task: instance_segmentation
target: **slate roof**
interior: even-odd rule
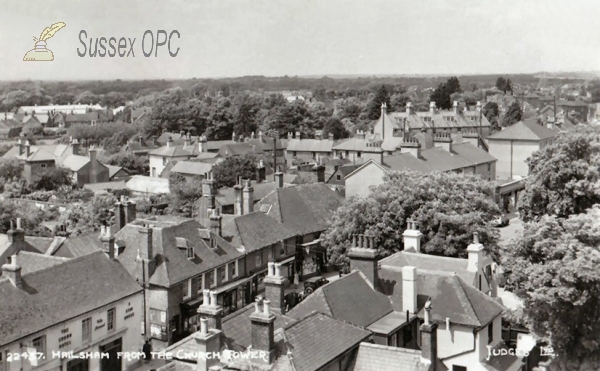
[[[374,146],[373,143],[377,142],[381,143],[382,139],[378,135],[373,138],[367,138],[363,139],[354,137],[346,140],[340,143],[333,147],[334,150],[343,151],[352,151],[371,152],[378,153],[383,151],[382,146]]]
[[[331,153],[334,145],[334,140],[324,139],[321,140],[317,139],[293,139],[288,141],[287,147],[287,151],[296,152],[324,152]]]
[[[156,268],[149,283],[164,287],[170,287],[199,274],[216,268],[243,256],[244,252],[237,249],[224,239],[213,234],[207,230],[198,222],[190,219],[170,217],[165,217],[160,219],[150,220],[138,220],[128,224],[115,235],[118,244],[125,247],[123,252],[119,255],[118,259],[123,265],[135,278],[138,274],[139,264],[136,260],[138,251],[144,248],[139,232],[143,223],[154,225],[152,238],[154,259],[156,263]],[[189,247],[193,248],[195,258],[190,261],[185,253],[178,248],[177,239],[184,239]],[[211,236],[217,240],[217,248],[212,249],[203,238]]]
[[[267,215],[281,222],[289,229],[299,235],[323,231],[327,228],[329,216],[343,203],[343,198],[336,192],[332,190],[324,183],[316,183],[314,184],[307,184],[291,187],[277,188],[258,203],[255,207],[256,210],[261,210],[262,205],[266,205]]]
[[[18,263],[22,268],[21,274],[23,275],[27,274],[48,268],[56,265],[61,264],[69,260],[68,258],[56,257],[48,255],[23,251],[18,254]]]
[[[310,295],[288,312],[288,316],[299,319],[315,311],[328,315],[336,319],[361,327],[366,327],[393,311],[391,303],[387,296],[375,291],[371,285],[363,275],[359,271],[355,271],[318,289]]]
[[[556,137],[558,133],[555,131],[533,122],[525,122],[521,121],[499,132],[493,134],[486,139],[491,140],[519,140],[536,141]]]
[[[288,229],[281,223],[259,211],[244,215],[236,217],[227,224],[223,226],[224,234],[226,233],[233,238],[231,242],[234,246],[243,246],[248,253],[277,243],[284,240],[295,236],[294,232]]]
[[[241,155],[261,153],[261,151],[257,149],[254,145],[247,143],[242,142],[240,143],[236,143],[226,144],[220,147],[218,154],[223,157],[237,156]]]
[[[37,149],[36,151],[31,154],[30,155],[30,156],[26,158],[26,161],[30,162],[43,161],[53,161],[58,162],[58,159],[52,154],[40,149]]]
[[[424,272],[417,269],[418,284],[417,289],[419,302],[424,303],[423,297],[431,297],[433,307],[437,309],[432,313],[432,320],[438,322],[444,322],[448,317],[452,323],[478,328],[483,327],[503,312],[504,308],[496,300],[481,292],[457,275],[436,271],[428,271]],[[378,284],[379,290],[389,296],[395,310],[402,311],[402,273],[401,268],[386,266],[382,266],[379,271],[379,280]]]
[[[421,362],[422,352],[417,350],[374,344],[363,342],[360,345],[357,357],[352,371],[395,371],[399,370],[406,371],[426,371],[430,369],[430,365]]]
[[[6,278],[0,279],[0,316],[0,344],[6,344],[91,311],[137,293],[141,292],[142,288],[131,278],[127,272],[118,262],[109,259],[101,251],[93,254],[72,260],[29,274],[23,275],[23,289],[18,289]]]
[[[235,345],[245,349],[251,346],[252,341],[251,330],[251,322],[249,317],[255,310],[255,305],[252,303],[244,308],[222,319],[222,330],[225,336]],[[275,315],[275,329],[283,328],[296,322],[297,321],[293,318],[275,311],[271,312]],[[198,346],[194,343],[194,350]]]
[[[111,178],[116,175],[116,174],[122,170],[126,172],[127,172],[127,170],[120,166],[108,165],[104,165],[108,168],[109,172],[109,178]]]
[[[90,159],[88,157],[84,156],[75,155],[71,155],[69,156],[68,156],[62,161],[61,166],[62,166],[72,171],[78,171],[89,163],[90,163]]]
[[[172,157],[192,157],[192,153],[184,149],[179,145],[165,145],[165,146],[155,149],[149,152],[149,155],[153,156]]]
[[[212,164],[202,162],[194,161],[178,161],[170,170],[171,173],[176,172],[176,173],[192,175],[203,176],[207,173],[212,170]]]
[[[64,240],[60,246],[53,251],[51,255],[59,257],[72,258],[76,258],[92,254],[103,249],[103,246],[99,238],[99,234],[94,233],[77,236],[71,236]]]
[[[263,182],[259,183],[255,182],[252,182],[252,187],[254,190],[254,198],[255,202],[259,201],[277,188],[277,184],[274,182]],[[216,197],[216,201],[221,205],[231,205],[235,204],[235,190],[231,187],[226,188],[221,188],[218,192]]]
[[[317,370],[348,351],[353,348],[358,347],[360,343],[370,338],[371,333],[353,325],[339,321],[327,315],[315,312],[285,328],[285,333],[295,371],[312,371]]]
[[[30,238],[26,236],[24,241],[9,242],[8,235],[2,234],[0,237],[0,265],[4,264],[7,258],[11,256],[20,252],[25,251],[35,253],[42,253],[45,251],[29,243]],[[7,233],[11,233],[10,229]]]

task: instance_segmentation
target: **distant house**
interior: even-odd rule
[[[480,175],[483,179],[490,180],[495,179],[496,169],[496,158],[474,144],[462,140],[462,136],[458,134],[443,134],[431,135],[427,133],[419,133],[415,137],[402,142],[400,154],[384,157],[382,164],[372,159],[366,162],[345,177],[345,198],[355,196],[364,197],[368,196],[372,187],[382,184],[384,175],[392,171],[410,170],[423,173],[440,172],[473,173]]]
[[[144,140],[140,137],[137,141],[129,141],[123,148],[126,152],[134,154],[138,156],[146,156],[151,151],[155,149],[160,148],[160,146],[154,137],[154,140]]]
[[[337,189],[345,189],[345,177],[361,166],[362,165],[355,165],[349,164],[351,165],[347,165],[339,166],[336,171],[332,174],[326,182],[328,185],[333,186]]]
[[[81,187],[85,184],[92,183],[101,183],[109,181],[109,168],[105,165],[99,162],[96,158],[96,150],[92,148],[89,152],[89,157],[76,155],[71,155],[65,158],[60,165],[65,168],[71,171],[74,180],[76,184]]]
[[[22,131],[23,125],[18,121],[8,117],[5,112],[4,119],[0,120],[0,138],[5,139],[9,139],[18,137]]]
[[[170,193],[169,180],[157,177],[152,177],[140,175],[133,175],[131,179],[126,182],[126,186],[129,190],[135,194],[142,195],[163,194]]]
[[[164,146],[149,152],[150,170],[150,177],[160,177],[163,171],[170,162],[176,161],[187,160],[194,156],[188,151],[184,150],[182,146],[175,145],[173,141],[171,140]]]
[[[152,107],[144,106],[144,107],[131,108],[131,123],[133,123],[139,120],[143,117],[150,116],[152,113]]]
[[[288,141],[286,151],[286,157],[288,161],[297,160],[307,162],[318,162],[323,158],[332,156],[334,144],[333,134],[329,134],[328,138],[323,138],[320,133],[317,134],[315,139],[301,139],[301,132],[296,132],[295,139],[291,133],[288,134]]]
[[[126,181],[130,179],[131,175],[125,168],[118,166],[108,165],[104,165],[108,168],[109,172],[109,180],[110,182],[115,181]]]
[[[211,164],[198,161],[187,161],[183,160],[183,161],[172,162],[165,168],[161,174],[161,177],[168,179],[170,174],[174,173],[179,174],[183,176],[189,181],[201,179],[211,170],[213,165]]]

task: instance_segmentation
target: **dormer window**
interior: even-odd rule
[[[192,247],[188,247],[190,248],[187,248],[187,258],[191,260],[192,259],[194,259],[195,255],[194,256],[194,251]]]

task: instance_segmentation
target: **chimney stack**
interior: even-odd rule
[[[418,223],[409,219],[407,222],[407,228],[403,234],[403,238],[404,250],[413,250],[418,253],[422,251],[420,249],[421,247],[421,243],[422,233],[418,229]]]
[[[243,187],[241,183],[242,182],[241,177],[238,177],[238,181],[236,185],[234,186],[235,202],[234,209],[235,207],[235,215],[240,216],[244,214],[243,195]]]
[[[401,153],[411,153],[415,158],[419,159],[421,158],[420,153],[421,155],[421,144],[416,140],[408,138],[405,138],[400,145],[401,149]]]
[[[476,107],[476,111],[479,112],[481,112],[482,108],[482,103],[481,101],[477,101]]]
[[[253,212],[254,206],[254,190],[251,184],[251,181],[252,180],[248,179],[245,181],[245,185],[243,189],[243,214],[245,215]]]
[[[25,142],[24,149],[24,153],[26,157],[29,157],[31,153],[31,148],[30,143],[27,139]]]
[[[8,278],[15,287],[20,289],[23,287],[21,273],[21,267],[17,263],[17,254],[10,256],[10,263],[2,265],[1,270],[2,268],[2,276]]]
[[[437,357],[437,330],[438,324],[431,322],[431,298],[425,303],[425,322],[420,326],[421,338],[421,351],[422,353],[421,362],[425,364],[431,365],[430,371],[436,371]]]
[[[452,138],[449,133],[439,133],[434,135],[433,141],[435,147],[440,147],[451,153],[452,151]]]
[[[264,164],[263,160],[259,160],[259,163],[257,167],[256,172],[257,182],[259,183],[266,180],[266,168],[264,165]]]
[[[459,101],[454,101],[453,104],[453,110],[456,115],[460,114],[460,106],[458,102]]]
[[[431,101],[430,103],[430,107],[429,111],[431,115],[437,114],[436,113],[436,103],[435,101]]]
[[[375,286],[377,285],[378,277],[378,253],[376,249],[368,247],[374,245],[374,238],[362,235],[353,235],[353,243],[351,248],[348,253],[348,257],[350,260],[351,270],[357,269],[364,274],[371,283]],[[358,238],[358,245],[357,242],[357,236]]]
[[[408,266],[403,266],[402,269],[402,305],[403,311],[407,311],[415,315],[418,311],[417,304],[417,271],[416,267]]]
[[[276,355],[276,350],[274,336],[274,325],[276,317],[270,310],[269,306],[270,302],[257,296],[255,304],[255,311],[250,315],[251,325],[251,334],[252,342],[251,346],[253,351],[261,351],[266,353],[266,357],[257,357],[251,361],[264,366],[270,365],[274,362]]]
[[[153,251],[153,231],[152,227],[148,227],[144,226],[139,231],[141,240],[140,249],[138,251],[138,255],[140,259],[142,264],[144,265],[143,280],[147,283],[154,272],[155,268],[155,263]]]
[[[25,154],[24,153],[25,150],[24,145],[21,139],[18,139],[17,143],[19,148],[19,155]]]
[[[284,285],[286,281],[286,278],[282,276],[280,263],[269,262],[267,275],[264,279],[265,287],[265,296],[272,304],[272,310],[279,313],[284,314],[286,310],[285,306],[284,293],[285,292]]]
[[[113,234],[110,226],[101,226],[101,230],[100,239],[102,243],[104,252],[110,259],[114,259],[116,257],[115,252],[115,238]]]
[[[284,184],[284,174],[281,172],[279,171],[274,174],[275,175],[276,183],[277,188],[283,188]]]
[[[173,146],[173,140],[171,136],[170,135],[167,141],[167,147],[170,148]]]
[[[13,224],[11,220],[11,227],[9,231],[7,231],[7,235],[9,243],[24,242],[25,240],[25,232],[21,225],[21,218],[17,218],[16,221],[17,225],[15,230],[13,227]]]
[[[258,135],[259,140],[261,143],[265,143],[265,138],[263,133],[261,133],[263,132],[259,130]]]
[[[407,102],[406,105],[406,113],[409,115],[413,115],[414,113],[414,108],[411,102]]]
[[[208,152],[207,145],[207,137],[203,135],[198,138],[199,147],[199,151],[200,153],[204,153]]]
[[[209,328],[209,322],[207,318],[200,318],[200,330],[193,335],[196,341],[197,350],[193,353],[198,355],[196,370],[199,371],[208,371],[219,364],[220,360],[218,357],[207,357],[207,355],[217,353],[221,351],[221,341],[222,331],[218,329]]]
[[[222,237],[222,217],[219,213],[219,211],[215,208],[216,209],[212,209],[212,212],[210,216],[210,229],[213,234]]]
[[[215,181],[213,175],[211,171],[205,173],[204,177],[201,182],[202,184],[202,192],[201,203],[200,218],[203,223],[208,223],[211,215],[211,210],[216,209],[215,195],[216,197]]]
[[[325,166],[321,165],[315,165],[313,168],[313,170],[316,174],[317,183],[321,183],[325,182]]]
[[[215,291],[207,290],[203,290],[203,303],[198,307],[198,312],[201,316],[206,318],[210,327],[218,330],[222,330],[222,320],[223,310],[222,306],[218,304],[217,299],[217,294]]]
[[[481,269],[483,269],[484,247],[480,242],[478,233],[474,231],[473,236],[473,243],[467,247],[468,257],[468,265],[467,270],[471,272],[481,272]]]
[[[136,206],[135,202],[129,201],[127,196],[121,196],[120,201],[115,203],[115,223],[117,231],[122,229],[126,225],[132,222],[136,219],[137,215]]]

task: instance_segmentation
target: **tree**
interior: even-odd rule
[[[34,190],[44,190],[49,191],[56,190],[63,186],[71,186],[73,182],[70,172],[66,169],[61,167],[49,167],[45,169],[38,172],[33,178],[31,182],[31,188]]]
[[[374,189],[368,198],[352,198],[334,213],[327,231],[323,234],[322,241],[328,252],[328,257],[333,264],[341,264],[345,262],[345,255],[353,234],[365,234],[374,236],[380,253],[384,256],[400,250],[403,243],[402,234],[406,228],[406,220],[413,220],[419,223],[419,228],[423,235],[424,251],[431,254],[458,257],[467,257],[466,249],[473,239],[473,232],[478,232],[481,240],[488,252],[495,256],[498,248],[497,243],[499,234],[496,228],[491,227],[490,221],[499,215],[500,211],[493,199],[495,185],[472,174],[435,173],[425,174],[408,171],[387,174],[384,183]]]
[[[23,166],[23,162],[16,159],[0,159],[0,189],[4,187],[2,186],[9,181],[18,180],[22,178]]]
[[[189,182],[184,177],[179,174],[171,173],[169,179],[169,185],[173,199],[169,206],[171,210],[185,215],[193,218],[194,209],[193,211],[194,204],[202,195],[202,178],[197,176]]]
[[[529,168],[529,176],[526,181],[524,191],[521,196],[518,208],[522,220],[527,221],[538,220],[544,215],[554,215],[561,218],[566,218],[572,214],[582,213],[587,209],[600,202],[599,172],[600,164],[600,132],[594,127],[583,127],[559,136],[554,144],[534,153],[528,160]]]
[[[493,131],[496,131],[500,129],[498,123],[499,111],[499,107],[497,103],[493,102],[489,102],[484,105],[482,113],[490,123]]]
[[[59,220],[61,224],[65,225],[68,233],[75,236],[94,232],[104,225],[107,226],[114,224],[114,205],[117,200],[113,195],[107,194],[101,194],[94,197],[91,202],[77,202],[69,204],[64,212],[60,216]]]
[[[149,174],[149,165],[146,158],[142,156],[138,156],[134,154],[126,152],[119,152],[112,155],[107,158],[106,163],[110,165],[121,166],[132,174],[137,174],[144,175]]]
[[[453,104],[451,97],[452,94],[461,92],[460,82],[457,77],[452,77],[445,83],[441,83],[432,93],[430,99],[435,102],[437,107],[441,109],[448,109],[452,108]]]
[[[506,81],[507,80],[502,77],[498,77],[498,78],[496,81],[496,88],[499,90],[504,92],[505,91]]]
[[[509,107],[502,121],[502,125],[503,127],[507,127],[512,125],[522,120],[523,115],[523,111],[519,102],[515,101]]]
[[[226,187],[231,187],[235,185],[239,176],[243,177],[245,179],[255,179],[256,177],[257,159],[255,155],[247,154],[246,155],[229,157],[218,163],[213,166],[212,171],[217,188]]]
[[[366,116],[370,120],[377,120],[381,115],[381,107],[384,102],[387,107],[392,107],[390,100],[390,95],[385,85],[381,85],[375,92],[369,101],[365,109]]]
[[[330,133],[333,134],[334,139],[339,139],[348,138],[349,134],[344,125],[340,119],[336,117],[330,117],[325,124],[323,128],[323,133],[322,131],[323,138],[327,138]]]
[[[566,220],[552,215],[543,216],[539,221],[525,224],[523,232],[508,246],[503,254],[503,267],[508,278],[507,287],[523,300],[522,320],[529,325],[532,332],[549,342],[558,357],[552,362],[561,366],[561,370],[600,370],[600,344],[598,340],[600,325],[598,320],[600,304],[600,272],[597,268],[600,264],[600,253],[597,248],[600,243],[600,228],[597,221],[600,217],[600,208],[596,205],[585,213],[571,216]]]

